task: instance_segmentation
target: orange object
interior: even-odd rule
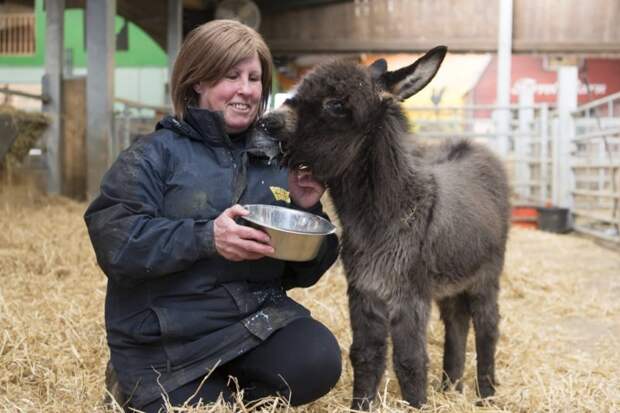
[[[536,229],[538,228],[538,210],[536,207],[528,206],[513,206],[512,209],[511,219],[512,225],[525,228]]]

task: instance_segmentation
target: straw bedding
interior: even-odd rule
[[[602,247],[590,240],[573,235],[558,235],[514,228],[511,232],[500,300],[502,319],[497,358],[498,395],[490,402],[478,407],[475,395],[475,356],[471,332],[469,337],[464,393],[438,392],[444,330],[434,309],[429,333],[430,375],[429,401],[423,412],[620,412],[620,299],[620,255],[617,250]],[[61,198],[46,198],[21,192],[11,193],[5,189],[0,196],[0,411],[63,412],[121,411],[116,408],[103,408],[103,374],[108,355],[103,324],[103,307],[106,279],[97,266],[81,217],[86,205]],[[236,405],[228,408],[222,404],[176,410],[184,412],[272,411],[280,409],[297,412],[347,412],[353,379],[347,351],[351,341],[346,300],[346,285],[341,266],[336,264],[317,285],[309,289],[292,291],[292,295],[304,304],[336,334],[342,348],[344,369],[340,382],[326,397],[308,406],[292,409],[276,399],[263,400],[258,406]],[[387,370],[376,412],[399,412],[409,410],[399,399],[398,385],[392,370]]]

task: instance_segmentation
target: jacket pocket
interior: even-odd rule
[[[162,331],[159,318],[153,309],[150,308],[145,311],[144,317],[137,327],[135,337],[136,341],[142,344],[148,344],[160,342],[162,337]]]
[[[182,326],[175,322],[165,307],[151,307],[159,322],[161,335],[160,338],[160,342],[166,354],[168,361],[174,365],[176,365],[183,361],[187,357],[187,352],[186,348],[187,340],[181,339],[182,335]],[[172,328],[170,328],[177,325],[177,329]]]
[[[258,300],[254,293],[251,290],[247,281],[240,281],[238,282],[233,282],[220,284],[226,289],[233,299],[239,311],[239,315],[243,316],[255,312],[259,306]]]

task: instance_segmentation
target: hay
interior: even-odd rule
[[[0,105],[0,114],[7,116],[11,119],[17,131],[17,136],[7,153],[4,159],[0,159],[0,163],[10,166],[15,166],[20,164],[28,153],[37,143],[48,126],[50,122],[49,118],[43,113],[27,112],[19,110],[7,105]]]
[[[535,231],[514,229],[511,234],[500,302],[503,319],[497,357],[498,393],[491,403],[477,407],[474,388],[475,356],[471,334],[469,338],[464,393],[439,393],[443,331],[435,308],[429,334],[429,401],[423,412],[620,412],[620,354],[617,350],[620,337],[620,271],[620,254],[573,235],[562,236]],[[108,357],[103,324],[103,305],[106,281],[96,264],[82,219],[85,205],[58,198],[24,198],[17,204],[6,192],[0,196],[0,411],[47,412],[83,412],[102,411],[104,369]],[[221,404],[176,410],[184,412],[265,411],[286,410],[294,412],[347,412],[353,379],[347,351],[351,341],[345,293],[346,285],[340,264],[335,266],[314,288],[294,290],[292,295],[304,304],[337,335],[343,354],[343,374],[336,388],[321,400],[301,408],[290,408],[276,399],[263,400],[256,406],[245,406],[240,402],[232,409]],[[398,385],[392,371],[388,368],[376,412],[400,412],[408,410],[399,399]]]
[[[0,138],[0,187],[13,185],[18,182],[22,184],[29,183],[28,192],[32,192],[32,190],[38,186],[36,173],[32,171],[20,171],[20,167],[28,163],[29,158],[27,156],[29,152],[32,148],[36,147],[41,137],[47,128],[50,122],[49,118],[46,114],[40,113],[27,112],[16,109],[8,105],[0,105],[0,119],[5,126],[0,129],[0,133],[6,134]],[[13,142],[9,142],[9,136]]]

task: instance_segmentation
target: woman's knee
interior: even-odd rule
[[[312,320],[306,323],[303,329],[305,339],[298,345],[298,364],[294,370],[289,372],[288,383],[290,387],[290,398],[292,406],[311,402],[327,394],[337,383],[340,377],[342,368],[340,348],[337,341],[331,332],[319,322]]]
[[[341,373],[341,353],[336,337],[322,324],[310,317],[296,320],[277,332],[264,343],[245,355],[227,364],[229,373],[238,378],[245,392],[245,397],[256,399],[271,395],[278,395],[290,401],[292,405],[306,404],[320,398],[332,389],[338,381]]]

